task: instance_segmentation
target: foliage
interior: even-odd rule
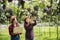
[[[44,23],[44,20],[50,21],[54,19],[55,20],[53,17],[53,16],[58,17],[58,19],[60,20],[59,18],[60,16],[57,16],[57,10],[58,10],[57,7],[59,5],[57,4],[56,0],[55,1],[53,0],[53,3],[52,3],[52,12],[51,15],[48,15],[48,12],[46,16],[45,13],[43,11],[45,7],[48,5],[48,6],[51,6],[51,4],[50,4],[49,0],[44,1],[44,0],[37,0],[37,1],[35,0],[35,1],[33,1],[31,0],[30,2],[25,2],[25,5],[24,5],[25,7],[24,7],[25,9],[22,9],[21,7],[18,7],[12,4],[12,3],[9,3],[6,1],[3,2],[4,4],[7,3],[6,6],[7,9],[9,8],[9,9],[12,9],[15,12],[13,14],[17,16],[17,18],[19,19],[19,21],[23,21],[23,20],[25,16],[24,15],[26,15],[26,14],[23,14],[21,19],[20,19],[20,15],[22,10],[25,10],[26,11],[28,8],[31,8],[31,11],[33,11],[34,10],[33,8],[36,5],[39,7],[39,10],[38,10],[38,16],[43,19],[42,19]],[[47,20],[47,19],[50,19],[50,20]],[[7,4],[9,4],[8,6]],[[27,9],[25,10],[25,9]],[[24,16],[24,17],[23,16]],[[40,20],[40,19],[39,19]],[[46,21],[45,22],[46,22]]]

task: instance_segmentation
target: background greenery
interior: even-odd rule
[[[57,38],[57,29],[56,27],[52,27],[48,26],[44,28],[45,27],[36,27],[35,25],[34,30],[35,38],[36,40],[60,40],[60,27],[57,27],[59,28],[58,31],[58,39]],[[0,40],[10,40],[9,31],[8,33],[8,28],[2,28],[2,32],[0,34]],[[20,35],[21,39],[21,40],[25,40],[25,30],[23,30],[23,34]],[[50,27],[50,32],[49,30]]]
[[[13,15],[16,15],[19,21],[21,23],[23,20],[27,13],[26,10],[31,7],[32,9],[31,11],[33,11],[33,7],[37,5],[38,7],[39,8],[38,13],[37,13],[40,18],[39,20],[39,22],[41,18],[43,20],[43,22],[47,22],[47,21],[54,21],[55,22],[55,19],[58,19],[60,21],[60,16],[59,16],[59,13],[57,13],[59,9],[56,8],[60,6],[58,5],[57,0],[52,0],[50,1],[50,0],[46,0],[45,2],[44,0],[30,0],[30,2],[25,2],[25,5],[24,6],[25,9],[22,9],[21,7],[18,7],[17,5],[15,5],[16,3],[14,4],[12,2],[8,2],[7,0],[3,1],[2,3],[0,3],[0,6],[1,4],[5,4],[6,5],[6,9],[5,10],[3,9],[1,10],[1,15],[3,15],[3,16],[0,16],[0,20],[3,20],[4,22],[1,22],[1,23],[7,23],[8,19],[7,19],[6,14],[7,16],[10,16],[10,12],[6,11],[6,13],[5,13],[5,10],[12,9],[13,10]],[[50,6],[52,5],[52,12],[49,14],[49,13],[44,13],[44,9],[45,7]],[[21,18],[22,17],[20,20],[20,15],[22,10],[25,10],[25,12],[24,12],[25,14],[22,14]],[[49,20],[47,20],[48,18]],[[52,1],[52,3],[51,2]],[[24,17],[23,17],[24,16]],[[5,18],[4,17],[5,17]],[[3,19],[4,18],[4,19]]]
[[[46,22],[44,23],[49,22],[49,25],[51,21],[52,22],[54,22],[54,24],[53,28],[50,24],[50,26],[43,27],[39,27],[41,26],[34,27],[35,39],[37,40],[60,40],[60,26],[57,26],[59,25],[60,25],[59,20],[60,22],[60,13],[58,13],[59,8],[58,10],[59,6],[60,7],[57,2],[57,0],[52,0],[52,3],[50,3],[50,0],[46,0],[46,2],[42,0],[37,0],[33,1],[31,0],[30,2],[26,2],[25,4],[25,8],[27,8],[23,10],[27,10],[26,9],[31,7],[33,12],[33,8],[36,4],[38,6],[39,10],[38,11],[39,23],[43,23]],[[9,11],[7,10],[12,9],[13,11],[13,15],[16,15],[18,19],[19,23],[23,23],[23,21],[25,17],[27,12],[24,13],[21,17],[20,19],[20,14],[23,9],[21,7],[17,8],[19,7],[15,5],[11,2],[10,3],[6,0],[2,1],[4,2],[0,2],[0,7],[2,4],[6,5],[6,9],[2,9],[4,8],[0,9],[0,23],[3,24],[9,24],[9,18],[6,18],[10,16],[11,16]],[[0,28],[0,40],[10,40],[9,31],[8,33],[8,28]],[[52,5],[52,13],[51,14],[45,13],[44,14],[44,9],[47,5],[50,6]],[[21,36],[21,40],[24,40],[25,38],[25,29],[23,33]],[[58,25],[56,26],[55,27],[56,24]],[[58,35],[58,39],[57,38]]]

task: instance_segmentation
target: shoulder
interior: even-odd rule
[[[12,28],[12,25],[9,25],[9,28]]]

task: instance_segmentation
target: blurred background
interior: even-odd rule
[[[1,24],[0,29],[0,40],[10,40],[10,38],[8,28],[10,24],[10,18],[12,15],[16,15],[17,17],[18,22],[22,25],[20,26],[22,26],[24,22],[24,18],[27,16],[30,16],[31,18],[34,17],[32,18],[36,17],[35,18],[38,22],[38,24],[34,27],[35,37],[36,40],[60,40],[60,0],[0,0],[0,26]],[[21,36],[21,40],[25,40],[25,35],[24,37],[25,33],[25,29],[23,33]]]

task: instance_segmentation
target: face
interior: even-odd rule
[[[15,21],[14,19],[13,23],[17,23],[17,19],[15,17]]]
[[[28,19],[27,17],[26,22],[29,23],[30,21],[29,17]]]

